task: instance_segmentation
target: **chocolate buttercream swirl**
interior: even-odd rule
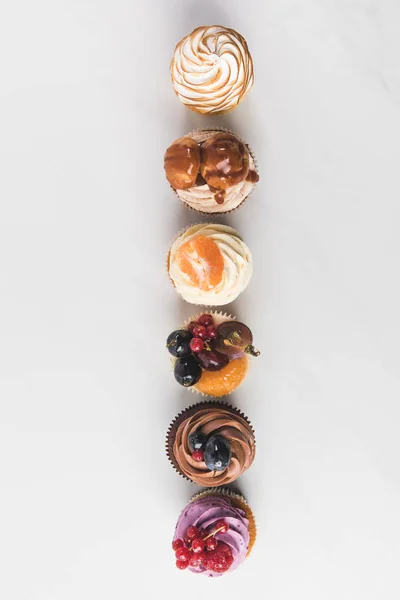
[[[228,111],[236,107],[252,86],[254,80],[252,59],[245,40],[239,33],[232,29],[216,25],[199,27],[180,41],[176,47],[171,64],[171,76],[174,89],[180,100],[190,108],[204,114],[216,114]]]
[[[235,480],[251,466],[255,456],[255,442],[254,433],[248,421],[237,411],[230,407],[219,406],[205,406],[194,411],[188,408],[188,416],[184,419],[185,413],[178,419],[179,423],[176,430],[172,451],[177,464],[182,473],[197,484],[208,487],[229,484]],[[204,462],[196,462],[192,457],[192,450],[189,445],[189,435],[198,429],[207,436],[211,434],[222,436],[230,442],[232,454],[231,460],[227,468],[223,471],[210,471]]]

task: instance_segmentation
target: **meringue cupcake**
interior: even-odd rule
[[[218,115],[226,113],[236,108],[252,87],[254,81],[253,62],[246,41],[239,33],[232,29],[217,25],[199,27],[182,39],[176,46],[170,68],[173,88],[179,99],[189,108],[202,114],[211,115]]]
[[[249,555],[256,539],[256,526],[253,514],[246,500],[241,494],[235,493],[225,488],[215,488],[206,490],[195,495],[181,513],[176,525],[172,543],[172,548],[175,554],[176,567],[181,570],[188,569],[191,573],[203,575],[209,577],[217,577],[233,571],[242,564]]]
[[[221,129],[203,129],[193,131],[187,135],[174,141],[165,152],[164,161],[164,167],[167,179],[178,196],[185,205],[201,213],[210,214],[220,214],[234,210],[240,206],[253,190],[259,178],[256,161],[247,144],[235,134],[227,130]]]
[[[238,388],[244,380],[248,372],[251,356],[258,357],[260,353],[253,345],[253,335],[249,327],[235,318],[224,313],[214,312],[195,316],[178,329],[170,333],[166,341],[166,347],[172,357],[174,377],[179,384],[204,396],[217,397],[226,396]]]
[[[210,306],[220,306],[233,302],[247,286],[251,278],[253,269],[252,258],[250,251],[236,230],[228,226],[214,223],[205,223],[191,226],[178,236],[171,246],[168,257],[167,266],[170,278],[179,294],[189,303]]]
[[[185,410],[176,417],[170,426],[167,435],[166,447],[168,457],[175,470],[184,477],[203,487],[213,487],[230,484],[250,467],[255,457],[255,436],[249,420],[237,409],[227,404],[215,402],[202,402]]]

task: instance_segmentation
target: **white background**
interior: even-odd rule
[[[281,600],[397,600],[399,596],[400,523],[399,232],[400,210],[400,7],[397,0],[219,0],[35,0],[1,2],[0,29],[0,597],[5,600],[85,600],[224,597]],[[194,311],[177,296],[164,270],[168,242],[185,225],[199,219],[181,206],[164,180],[163,152],[172,141],[196,126],[222,124],[244,136],[255,150],[262,178],[250,202],[223,221],[238,228],[253,251],[255,270],[252,282],[231,310],[251,326],[262,355],[232,402],[245,411],[256,427],[258,456],[240,483],[257,517],[259,536],[251,558],[235,573],[213,581],[176,570],[170,544],[177,516],[196,488],[172,470],[164,455],[164,435],[171,418],[195,398],[174,382],[163,343],[168,333]],[[216,23],[234,27],[246,37],[255,63],[255,86],[240,108],[226,117],[210,119],[192,114],[176,99],[169,81],[169,63],[175,44],[196,26]]]

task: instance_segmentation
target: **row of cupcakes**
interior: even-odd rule
[[[193,497],[179,516],[172,542],[177,568],[210,577],[216,577],[236,569],[250,553],[256,537],[256,528],[253,514],[245,498],[225,487],[233,482],[252,465],[255,455],[255,435],[249,419],[236,408],[219,400],[208,400],[187,408],[174,419],[167,432],[166,449],[168,458],[176,471],[185,478],[207,488]],[[174,141],[165,152],[164,163],[166,178],[180,200],[188,207],[202,214],[213,215],[223,214],[238,209],[250,195],[259,179],[257,161],[248,143],[232,131],[214,127],[196,130]],[[197,27],[177,44],[171,64],[171,75],[173,87],[179,99],[189,108],[202,114],[219,115],[236,108],[251,88],[254,80],[252,59],[245,40],[237,31],[221,26]],[[176,381],[183,386],[204,396],[218,398],[228,395],[242,383],[247,374],[251,357],[260,354],[253,346],[253,336],[249,326],[222,312],[208,311],[195,316],[170,333],[166,342]],[[234,301],[249,283],[253,270],[251,253],[239,234],[233,228],[217,223],[192,225],[176,237],[168,253],[167,267],[170,278],[178,293],[189,303],[206,306],[222,306]]]

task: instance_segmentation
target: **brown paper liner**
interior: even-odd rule
[[[228,488],[224,487],[209,488],[197,493],[191,498],[190,502],[193,502],[207,496],[221,496],[228,497],[232,504],[234,506],[244,511],[245,515],[249,522],[248,528],[250,537],[249,541],[249,545],[246,557],[249,556],[257,537],[257,529],[254,515],[249,505],[244,497],[240,494],[233,492]]]
[[[175,457],[173,450],[173,447],[177,430],[182,421],[189,417],[193,416],[199,410],[206,408],[221,407],[230,412],[235,416],[239,416],[245,420],[252,432],[255,440],[255,432],[248,417],[238,409],[222,401],[213,400],[215,401],[202,401],[195,405],[192,405],[178,414],[169,426],[166,437],[166,453],[169,460],[175,470],[184,478],[190,481],[196,482],[188,477],[180,468],[179,464]],[[221,486],[217,486],[213,489],[217,489]]]
[[[209,132],[214,132],[216,133],[221,132],[230,133],[239,139],[247,148],[253,160],[256,172],[259,172],[258,162],[253,151],[247,142],[240,136],[231,130],[224,127],[214,126],[213,127],[199,128],[193,130],[186,135],[192,138],[194,133]],[[225,211],[221,210],[216,212],[209,213],[211,212],[202,211],[187,204],[179,195],[178,191],[170,185],[175,194],[186,208],[200,214],[209,216],[222,216],[237,211],[253,193],[256,183],[253,188],[237,207]],[[222,203],[221,207],[223,207]]]

